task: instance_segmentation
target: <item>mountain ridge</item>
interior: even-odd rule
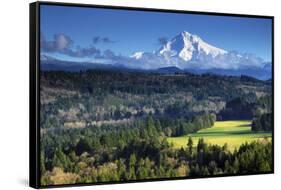
[[[135,61],[142,62],[138,66],[146,65],[147,68],[151,68],[167,66],[176,66],[182,69],[190,68],[205,69],[212,69],[216,68],[221,69],[236,69],[245,68],[250,66],[257,67],[263,67],[266,63],[259,57],[255,55],[248,53],[241,53],[237,51],[228,51],[221,48],[216,47],[206,42],[198,36],[190,33],[186,31],[184,31],[169,40],[164,44],[156,51],[152,52],[136,52],[131,56]],[[161,62],[162,66],[157,63],[157,62]],[[150,65],[145,64],[147,61]]]

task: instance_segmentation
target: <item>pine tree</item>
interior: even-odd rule
[[[191,158],[192,155],[193,143],[193,142],[192,138],[190,137],[192,136],[189,136],[187,145],[188,149],[188,152]]]

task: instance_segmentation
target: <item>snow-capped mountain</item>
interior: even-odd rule
[[[217,63],[210,64],[216,59],[220,59],[228,53],[227,51],[216,47],[207,43],[197,35],[190,34],[190,33],[185,31],[180,33],[170,40],[156,51],[152,52],[136,52],[132,55],[130,57],[141,62],[138,66],[143,67],[154,68],[166,66],[176,66],[182,69],[192,67],[194,70],[194,67],[199,68],[210,68],[216,67]],[[151,65],[147,65],[148,62]],[[158,64],[161,63],[161,65]]]
[[[199,56],[210,56],[213,58],[219,55],[222,55],[227,53],[228,52],[224,50],[213,46],[203,41],[199,36],[195,35],[193,35],[185,31],[179,34],[170,41],[169,41],[158,50],[157,53],[159,55],[171,57],[178,57],[185,61],[190,61],[190,60],[199,58]]]
[[[150,52],[136,52],[129,58],[133,59],[126,65],[130,67],[146,69],[154,69],[166,67],[177,67],[184,70],[190,70],[204,72],[212,71],[213,72],[217,70],[221,72],[222,71],[228,71],[225,73],[231,73],[235,71],[235,75],[239,74],[239,70],[241,70],[241,74],[245,74],[245,71],[249,70],[254,70],[255,72],[251,72],[251,75],[257,71],[260,70],[259,73],[263,72],[265,67],[270,68],[272,63],[266,63],[259,57],[255,55],[247,53],[242,53],[235,51],[228,51],[221,48],[216,47],[206,42],[198,36],[185,31],[172,38],[156,51]],[[270,70],[266,69],[266,75],[270,75]]]

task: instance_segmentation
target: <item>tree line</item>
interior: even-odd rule
[[[140,179],[148,179],[178,177],[192,177],[212,175],[235,174],[242,174],[262,172],[268,172],[272,170],[271,146],[271,142],[244,144],[237,150],[230,152],[226,144],[222,147],[215,145],[209,145],[201,138],[196,146],[191,139],[187,137],[187,148],[175,149],[168,143],[160,122],[149,116],[143,121],[130,128],[122,128],[122,126],[116,128],[108,127],[92,127],[85,129],[77,129],[52,133],[42,136],[40,160],[41,168],[41,181],[42,185],[58,184],[102,182],[113,181],[124,181]],[[203,118],[207,119],[206,114]]]

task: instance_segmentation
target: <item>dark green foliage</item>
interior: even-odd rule
[[[226,103],[226,107],[220,112],[219,116],[221,120],[247,120],[252,118],[254,114],[255,107],[254,103],[253,103],[249,101],[244,98],[238,97]]]
[[[68,156],[59,148],[57,148],[54,154],[54,156],[52,160],[52,166],[54,167],[58,167],[64,169],[66,171],[70,170],[69,169],[69,165],[70,167],[71,162]]]
[[[272,131],[273,124],[272,121],[272,114],[270,113],[265,113],[267,114],[263,114],[259,117],[254,119],[252,123],[252,130],[255,131]]]
[[[243,96],[235,98],[231,100],[226,103],[226,107],[222,110],[220,112],[218,115],[218,119],[221,120],[247,120],[251,119],[255,116],[260,115],[259,111],[260,112],[270,112],[272,109],[272,97],[268,95],[257,98],[252,92],[251,94],[247,94],[247,96]]]
[[[77,155],[80,155],[85,152],[91,153],[92,151],[92,147],[89,142],[89,141],[86,140],[81,138],[77,144],[75,149],[77,150],[75,151]]]
[[[113,142],[105,141],[102,143],[110,143],[99,147],[94,150],[88,150],[90,142],[86,140],[92,133],[88,132],[87,133],[83,130],[73,130],[79,136],[83,134],[83,138],[78,141],[76,145],[64,152],[60,148],[56,148],[53,156],[41,153],[41,167],[44,174],[48,164],[43,160],[52,160],[51,167],[49,167],[49,172],[55,167],[61,168],[66,172],[71,172],[79,174],[81,182],[92,181],[108,181],[146,179],[164,177],[191,176],[191,177],[198,176],[229,174],[234,174],[264,172],[268,172],[272,171],[272,145],[268,141],[266,144],[254,142],[250,144],[244,144],[238,150],[233,153],[229,152],[226,145],[222,147],[215,145],[207,145],[204,141],[204,139],[200,139],[197,145],[197,151],[193,151],[192,147],[193,143],[191,139],[187,139],[188,148],[176,150],[170,148],[165,139],[160,140],[158,136],[153,136],[145,140],[139,136],[132,134],[128,137],[130,141],[124,140],[123,148],[116,149],[115,147],[109,146]],[[146,121],[147,126],[138,130],[133,129],[126,129],[132,133],[139,134],[139,130],[150,130],[151,118]],[[48,177],[43,174],[42,181],[47,184],[51,183]],[[120,136],[121,131],[112,132],[116,137]],[[62,141],[57,137],[56,143],[61,147]],[[76,155],[77,148],[83,150]],[[87,174],[82,173],[90,170],[94,170]],[[71,132],[63,136],[72,136]],[[98,138],[104,138],[105,133]],[[84,156],[83,152],[89,153]],[[48,147],[42,147],[45,149]]]
[[[188,150],[189,155],[192,155],[193,143],[193,141],[191,137],[189,137],[188,140],[187,144]]]
[[[245,144],[240,147],[238,151],[234,156],[238,159],[239,165],[239,172],[244,173],[248,173],[263,172],[270,171],[272,168],[272,147],[271,143],[268,143],[264,145],[262,145],[259,143],[254,142],[254,143],[249,144]]]
[[[85,121],[85,125],[93,125],[91,121],[119,120],[121,119],[142,118],[152,114],[158,118],[181,119],[189,120],[193,117],[204,112],[219,114],[219,119],[247,119],[252,116],[258,105],[263,109],[268,109],[267,105],[271,98],[271,85],[266,82],[257,80],[245,80],[245,77],[230,77],[224,76],[183,74],[185,75],[165,75],[154,73],[137,73],[95,70],[76,73],[56,71],[45,72],[41,72],[41,103],[40,118],[41,128],[65,128],[65,122],[81,121]],[[264,94],[257,103],[257,99],[256,93]],[[186,127],[182,126],[183,133],[185,133]],[[225,110],[223,104],[227,103]],[[103,111],[99,110],[102,106]]]

